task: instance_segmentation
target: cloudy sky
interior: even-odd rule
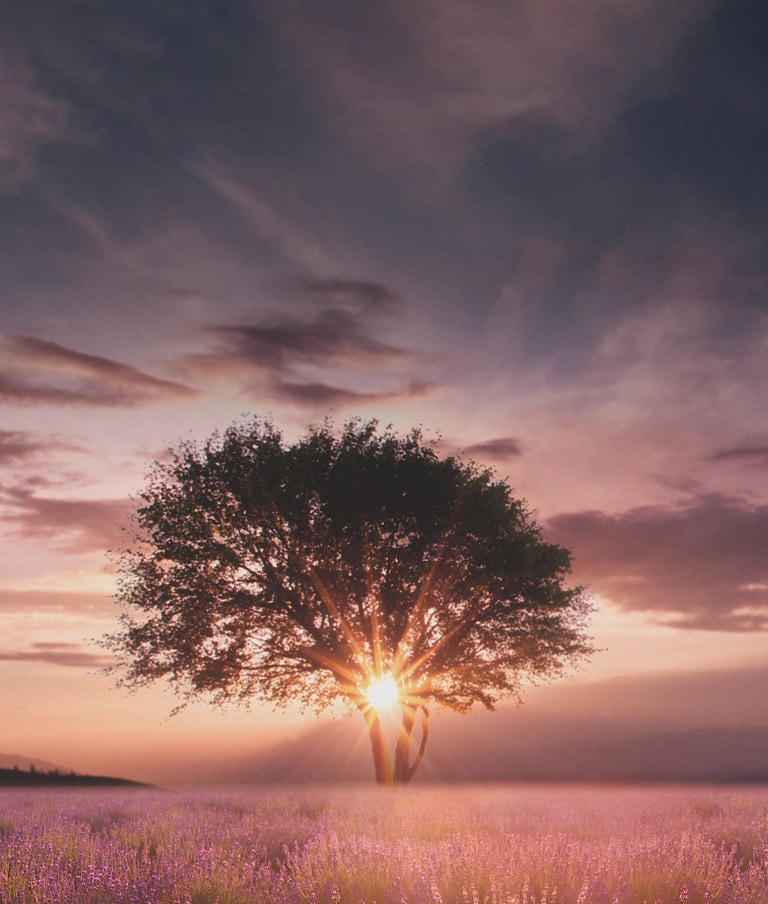
[[[551,537],[574,550],[576,581],[587,584],[599,607],[593,630],[602,651],[575,681],[597,688],[642,674],[712,683],[712,673],[745,674],[744,694],[768,693],[768,71],[768,12],[762,0],[513,0],[425,0],[379,4],[293,0],[136,0],[127,4],[7,0],[0,37],[0,673],[1,753],[22,752],[78,768],[148,774],[146,763],[176,756],[222,757],[302,726],[297,714],[213,713],[202,705],[167,723],[173,700],[162,688],[128,697],[96,673],[105,655],[89,641],[114,627],[109,551],[125,544],[121,529],[149,462],[182,437],[204,437],[247,411],[270,415],[292,436],[327,415],[376,417],[403,430],[419,423],[444,446],[493,466],[526,498]],[[690,703],[699,724],[720,724],[728,703]]]

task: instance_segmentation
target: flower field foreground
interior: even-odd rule
[[[241,788],[193,790],[8,790],[0,792],[0,903],[5,904],[290,904],[313,902],[400,904],[662,904],[766,904],[768,900],[768,788],[679,788],[502,785],[416,788],[398,791],[345,788],[285,789]]]

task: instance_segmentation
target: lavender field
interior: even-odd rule
[[[350,788],[158,790],[0,791],[0,903],[8,904],[278,904],[341,902],[345,904],[609,904],[700,904],[766,904],[768,900],[768,788],[508,786],[424,787],[398,791]]]

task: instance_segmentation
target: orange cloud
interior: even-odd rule
[[[34,642],[28,649],[12,651],[0,651],[0,661],[29,662],[38,662],[69,667],[89,667],[98,668],[110,665],[113,661],[111,657],[86,651],[81,645],[73,643],[57,642]]]

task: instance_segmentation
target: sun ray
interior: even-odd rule
[[[431,588],[440,567],[443,563],[454,529],[458,510],[455,510],[448,525],[445,527],[436,552],[424,576],[422,584],[415,602],[409,614],[406,627],[394,652],[393,661],[393,669],[397,675],[405,669],[405,657],[402,651],[404,644],[409,641],[417,621],[423,614]]]

